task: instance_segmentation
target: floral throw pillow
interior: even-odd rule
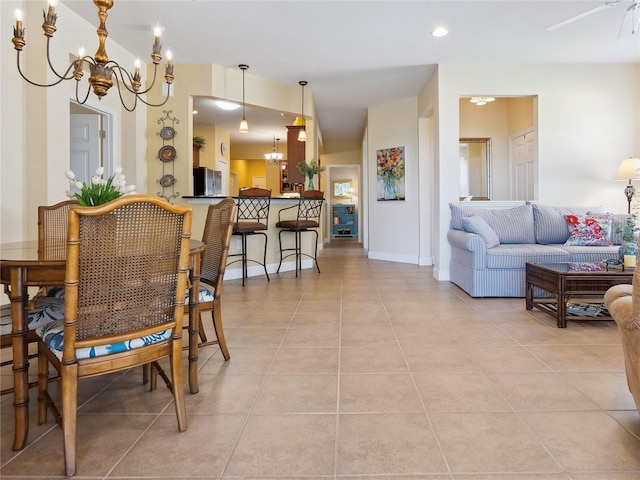
[[[612,214],[607,214],[576,215],[570,214],[565,217],[570,234],[569,238],[564,245],[573,246],[610,246],[614,244],[611,241],[612,219]]]

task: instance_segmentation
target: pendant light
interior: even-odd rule
[[[302,87],[301,108],[301,115],[295,119],[294,124],[296,126],[301,126],[298,135],[297,140],[303,142],[307,141],[306,130],[306,122],[304,118],[304,87],[309,83],[306,81],[298,81],[299,85]]]
[[[245,117],[245,71],[250,67],[245,64],[240,64],[239,67],[242,71],[242,119],[240,123],[239,129],[239,133],[248,133],[249,131],[248,123]]]

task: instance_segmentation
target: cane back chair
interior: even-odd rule
[[[77,200],[68,200],[52,205],[38,206],[38,259],[43,260],[64,260],[66,256],[67,224],[68,211],[71,206],[78,205]],[[28,316],[28,328],[27,341],[31,343],[36,341],[34,330],[38,327],[55,320],[61,320],[64,316],[64,286],[42,288],[30,302]],[[0,307],[0,348],[4,349],[12,346],[12,338],[11,334],[12,324],[10,305]],[[0,390],[0,395],[13,392],[13,386]],[[13,364],[12,359],[0,362],[1,367]],[[28,358],[35,358],[37,354],[31,354]],[[29,386],[35,386],[36,382],[32,382]]]
[[[105,374],[146,364],[166,357],[170,359],[174,401],[179,431],[187,430],[182,361],[182,328],[189,261],[189,247],[192,216],[191,208],[174,206],[157,197],[145,195],[128,195],[97,207],[72,207],[69,213],[68,240],[66,260],[64,321],[53,322],[37,329],[39,393],[38,398],[38,420],[40,424],[46,423],[48,406],[62,428],[66,476],[73,476],[76,470],[76,439],[78,380],[85,377]],[[59,410],[48,393],[48,371],[50,362],[61,375],[61,401]]]

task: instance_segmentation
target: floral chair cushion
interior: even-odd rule
[[[162,341],[168,339],[173,331],[169,329],[157,334],[142,337],[126,342],[120,342],[102,345],[98,347],[86,348],[81,348],[76,350],[76,358],[81,359],[92,358],[113,353],[118,353],[130,350]],[[40,327],[36,329],[35,333],[41,338],[58,359],[62,360],[64,333],[64,326],[62,321],[56,321]]]
[[[64,318],[64,300],[58,298],[46,297],[41,297],[36,300],[35,309],[28,311],[28,330],[34,330],[39,327]],[[0,335],[11,334],[12,326],[11,310],[10,307],[5,308],[3,307],[1,312],[0,321]]]
[[[65,290],[63,286],[57,286],[49,289],[46,296],[50,297],[64,299],[65,294]]]
[[[213,302],[214,296],[212,292],[204,285],[200,282],[199,293],[199,297],[198,302],[201,303],[209,302]],[[189,290],[187,290],[185,298],[185,304],[188,304],[189,300]]]
[[[581,246],[609,246],[613,245],[611,241],[612,219],[612,214],[607,214],[577,215],[570,214],[565,217],[570,234],[569,238],[564,245]]]

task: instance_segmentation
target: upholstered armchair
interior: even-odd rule
[[[604,299],[605,304],[616,323],[619,331],[624,355],[625,367],[628,385],[640,414],[640,267],[634,271],[633,285],[618,285],[611,288],[606,292]]]

